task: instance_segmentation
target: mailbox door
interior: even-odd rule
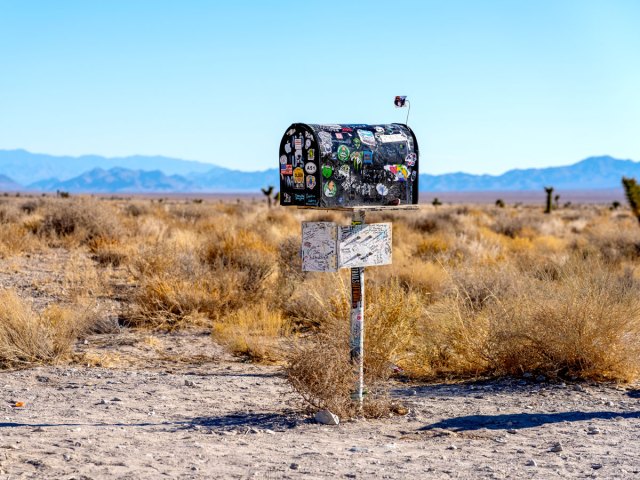
[[[317,140],[311,128],[303,124],[292,124],[281,140],[279,155],[280,177],[280,205],[318,206],[320,198],[321,187],[319,161],[320,154]]]

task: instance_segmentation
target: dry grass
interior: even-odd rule
[[[390,408],[383,387],[395,364],[414,378],[457,378],[478,375],[517,375],[527,371],[553,376],[631,381],[640,373],[638,294],[640,231],[634,218],[625,211],[611,211],[605,206],[577,206],[544,215],[541,207],[424,207],[419,212],[371,214],[368,222],[392,221],[394,226],[394,266],[367,270],[366,350],[369,416],[382,415]],[[300,220],[349,222],[343,213],[302,211],[277,207],[269,210],[262,203],[173,200],[99,200],[76,197],[68,199],[3,199],[0,203],[0,260],[57,250],[71,253],[61,284],[62,294],[51,302],[82,313],[87,322],[95,322],[102,299],[118,298],[120,321],[132,327],[170,330],[204,325],[212,329],[213,338],[234,353],[259,361],[286,361],[290,381],[312,405],[329,407],[348,416],[353,413],[351,367],[348,356],[348,274],[311,274],[300,271]],[[6,354],[5,365],[29,361],[51,361],[64,356],[65,348],[53,347],[56,327],[60,329],[60,339],[67,338],[65,322],[52,322],[45,310],[33,311],[8,296],[5,300],[8,319],[16,312],[14,323],[5,322],[4,339],[23,322],[25,331],[17,337],[31,338],[37,354]]]
[[[277,362],[283,360],[283,353],[281,345],[282,339],[287,337],[290,332],[289,326],[281,311],[275,310],[263,302],[238,309],[222,319],[214,322],[213,327],[213,336],[216,341],[225,346],[236,355],[242,356],[254,361],[269,362]]]
[[[11,290],[1,290],[0,295],[0,367],[22,367],[36,364],[57,362],[68,357],[74,342],[77,338],[86,328],[85,320],[76,311],[55,306],[50,307],[41,313],[34,312],[30,305]]]

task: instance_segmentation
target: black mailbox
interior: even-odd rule
[[[281,140],[279,156],[280,180],[280,205],[327,207],[382,206],[418,203],[418,175],[419,153],[417,140],[412,130],[404,124],[366,125],[317,125],[296,123],[289,127]]]

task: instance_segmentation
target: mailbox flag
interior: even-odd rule
[[[408,97],[404,96],[396,96],[395,99],[394,103],[396,107],[400,108],[405,107],[406,99]]]

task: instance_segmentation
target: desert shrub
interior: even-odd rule
[[[452,294],[427,309],[427,320],[421,327],[425,346],[416,354],[410,370],[433,375],[509,375],[536,372],[551,376],[568,376],[593,379],[631,380],[637,376],[640,366],[640,301],[637,297],[638,285],[629,275],[621,275],[597,258],[584,259],[579,257],[558,266],[552,278],[536,275],[523,275],[508,288],[482,280],[494,275],[488,270],[474,282],[458,282]]]
[[[126,246],[116,239],[99,237],[93,239],[88,242],[88,246],[94,260],[99,264],[103,266],[109,266],[118,267],[127,261],[129,253]]]
[[[586,232],[588,249],[598,254],[608,263],[619,263],[625,260],[637,260],[640,256],[640,233],[636,227],[628,229],[629,225],[614,225],[603,223],[591,228]]]
[[[41,202],[31,200],[21,204],[20,209],[28,215],[32,214],[38,209],[41,204]]]
[[[5,203],[0,205],[0,224],[11,224],[18,223],[22,215],[20,211],[16,208],[14,204],[10,203]]]
[[[515,238],[521,234],[525,226],[525,220],[522,216],[506,214],[496,214],[495,221],[491,228],[495,232],[511,238]]]
[[[53,305],[42,313],[37,313],[23,300],[11,290],[0,290],[0,367],[22,367],[35,364],[52,363],[65,359],[70,353],[72,346],[78,335],[86,329],[85,319],[72,310]]]
[[[240,288],[238,275],[232,271],[214,273],[200,262],[197,252],[180,250],[161,245],[150,247],[142,247],[135,257],[130,268],[137,285],[131,294],[130,303],[124,315],[129,326],[171,329],[182,328],[194,325],[210,325],[213,320],[244,300],[237,294]]]
[[[447,238],[440,234],[425,236],[416,246],[416,255],[421,258],[427,260],[435,258],[444,253],[450,248],[449,241]]]
[[[420,232],[428,234],[444,231],[450,231],[459,227],[460,223],[459,219],[457,217],[455,212],[445,211],[446,212],[423,213],[414,219],[412,223],[414,229]]]
[[[241,290],[257,298],[265,293],[269,286],[267,280],[272,274],[276,266],[277,249],[265,242],[256,232],[244,229],[240,229],[234,232],[224,232],[206,243],[202,250],[202,258],[205,264],[215,270],[234,270],[238,272]]]
[[[39,232],[43,236],[52,239],[67,239],[83,244],[98,238],[109,239],[116,239],[122,234],[121,227],[117,217],[106,202],[99,202],[81,199],[72,201],[58,201],[47,204]]]
[[[343,273],[311,273],[304,280],[300,281],[290,296],[286,297],[282,307],[284,314],[299,331],[317,330],[331,318],[336,315],[346,319],[349,311],[348,287],[347,272]]]
[[[124,206],[124,212],[129,216],[134,217],[138,217],[146,214],[150,211],[146,206],[136,203],[129,203]]]
[[[216,341],[226,347],[234,354],[245,357],[253,361],[268,362],[274,362],[282,359],[281,340],[289,335],[288,325],[280,311],[264,302],[256,304],[249,304],[213,322],[213,336]]]
[[[207,210],[206,206],[195,204],[189,204],[185,205],[175,205],[168,209],[170,215],[181,222],[189,224],[194,224],[207,216]]]
[[[24,252],[32,252],[38,250],[41,246],[39,239],[26,228],[19,224],[12,223],[0,224],[0,257],[2,257]]]
[[[433,301],[444,291],[449,280],[449,275],[442,266],[431,262],[413,261],[409,264],[400,264],[394,265],[391,269],[390,276],[398,281],[400,286],[406,291],[414,291],[421,295],[423,303],[429,303]]]
[[[638,286],[627,277],[619,275],[599,261],[585,262],[570,262],[562,270],[560,279],[556,282],[532,281],[525,294],[504,303],[499,310],[501,318],[495,324],[490,342],[489,355],[492,370],[499,374],[511,374],[526,371],[539,371],[549,375],[565,375],[599,379],[630,380],[636,377],[640,364],[638,357],[640,350],[640,300],[637,295]]]
[[[355,373],[349,357],[349,322],[347,318],[348,304],[333,301],[333,310],[325,304],[324,319],[313,335],[309,336],[292,348],[287,357],[286,373],[289,381],[310,409],[328,409],[343,419],[351,418],[359,413],[358,407],[351,398],[355,383]],[[369,303],[365,313],[364,355],[365,393],[362,413],[367,417],[377,417],[388,415],[395,407],[388,396],[387,381],[396,365],[403,362],[413,338],[415,321],[420,309],[416,296],[406,292],[395,280],[375,287],[372,294],[377,301]]]

